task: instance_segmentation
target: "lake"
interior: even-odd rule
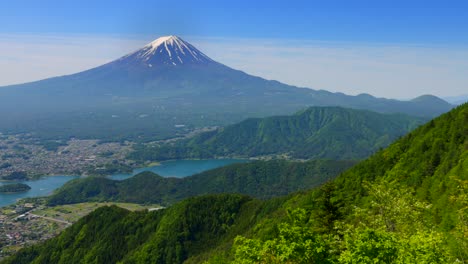
[[[249,160],[231,159],[209,159],[205,160],[178,160],[163,162],[159,165],[150,167],[140,168],[133,171],[132,174],[122,174],[112,175],[108,177],[117,180],[122,180],[128,178],[137,174],[144,171],[150,171],[164,177],[175,177],[180,178],[192,175],[208,170],[216,168],[235,163],[241,163],[246,162]]]
[[[210,159],[208,160],[179,160],[163,162],[160,165],[156,166],[141,168],[135,170],[130,174],[119,174],[108,176],[110,179],[121,180],[126,179],[144,171],[150,171],[165,177],[177,177],[179,178],[188,176],[219,167],[235,163],[241,163],[246,162],[249,160],[229,159]],[[18,199],[22,198],[44,196],[51,194],[55,190],[70,180],[78,178],[80,176],[48,176],[38,180],[28,181],[17,181],[28,185],[32,188],[29,191],[20,193],[0,193],[0,207],[12,204]],[[0,182],[0,185],[7,184],[10,182]]]

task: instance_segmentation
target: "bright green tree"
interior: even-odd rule
[[[277,237],[264,241],[257,239],[251,239],[239,236],[235,241],[235,258],[234,263],[240,264],[261,263],[448,263],[456,260],[448,252],[446,236],[437,230],[426,221],[424,216],[430,208],[430,204],[417,200],[411,189],[401,186],[396,183],[381,180],[373,184],[366,183],[364,187],[367,192],[367,196],[360,207],[355,207],[347,219],[340,221],[335,221],[334,233],[325,234],[313,231],[313,222],[317,221],[304,209],[289,210],[289,221],[278,225],[279,232]]]
[[[264,241],[256,239],[249,239],[244,237],[238,236],[235,241],[236,248],[235,251],[235,259],[234,263],[240,264],[261,263],[330,263],[328,256],[329,248],[327,241],[321,235],[313,233],[309,227],[309,214],[305,209],[298,208],[288,212],[289,217],[289,221],[278,225],[279,233],[278,237],[270,240]]]
[[[339,258],[339,262],[344,263],[447,263],[451,258],[448,253],[445,236],[425,221],[424,215],[431,206],[416,199],[414,194],[409,188],[385,180],[381,180],[373,184],[365,183],[365,188],[368,192],[366,205],[354,209],[349,222],[337,223],[337,228],[341,234],[344,248]]]

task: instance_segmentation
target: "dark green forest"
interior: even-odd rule
[[[346,161],[316,160],[305,162],[296,162],[281,160],[273,160],[271,161],[258,161],[231,165],[211,170],[195,175],[183,178],[165,178],[150,172],[144,172],[123,181],[119,181],[102,178],[92,177],[70,181],[48,198],[48,204],[53,205],[75,203],[90,201],[114,201],[144,203],[156,203],[167,205],[186,198],[198,195],[222,193],[240,193],[263,199],[284,195],[300,190],[316,187],[333,178],[356,163],[355,161]]]
[[[14,183],[10,184],[0,185],[0,192],[5,193],[23,192],[27,191],[31,189],[31,187],[26,184],[20,183]]]
[[[231,156],[240,157],[251,157],[267,155],[285,155],[298,159],[325,159],[344,160],[365,158],[381,148],[388,146],[394,140],[410,131],[422,123],[424,119],[398,114],[383,114],[362,110],[347,109],[338,107],[312,107],[290,116],[279,116],[263,118],[251,118],[236,124],[210,132],[206,132],[189,139],[170,144],[143,144],[137,145],[134,152],[129,155],[130,159],[139,161],[181,159],[188,158],[206,158]]]
[[[123,209],[112,207],[102,208],[82,219],[58,236],[44,243],[23,249],[17,254],[5,260],[4,263],[229,263],[465,263],[468,258],[468,161],[468,104],[464,104],[422,126],[343,173],[337,178],[317,188],[263,201],[234,194],[211,195],[187,199],[161,211],[131,213]]]

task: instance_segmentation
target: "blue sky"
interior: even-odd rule
[[[228,65],[271,79],[275,79],[296,85],[355,94],[365,92],[385,97],[407,98],[423,93],[432,93],[440,95],[456,95],[468,91],[464,59],[468,59],[468,1],[245,1],[144,1],[140,0],[124,1],[50,1],[0,0],[0,70],[10,71],[0,78],[0,85],[4,85],[75,72],[116,58],[161,35],[179,35],[196,44],[209,55]],[[40,44],[41,49],[34,51],[34,62],[26,59],[26,53]],[[296,64],[303,70],[291,71],[287,69]],[[389,82],[393,83],[402,89],[390,89]],[[425,76],[435,72],[440,74],[424,80]],[[309,71],[320,72],[314,75]],[[443,88],[436,88],[446,83]]]
[[[169,34],[226,37],[285,38],[336,41],[428,43],[440,43],[460,45],[468,45],[468,1],[416,1],[412,0],[400,1],[312,1],[241,1],[182,1],[144,1],[140,0],[124,1],[110,1],[106,0],[94,1],[84,0],[76,1],[26,0],[5,1],[0,7],[0,16],[1,32],[6,33],[70,33],[93,34],[134,35],[165,35]]]

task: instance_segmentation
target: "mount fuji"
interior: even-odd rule
[[[214,61],[187,42],[176,36],[167,36],[159,38],[137,51],[125,56],[116,62],[131,64],[133,63],[146,65],[148,67],[152,67],[165,66],[190,65],[199,64],[197,65],[217,63]]]
[[[163,138],[178,132],[174,127],[187,129],[200,126],[223,125],[239,121],[248,117],[258,117],[291,113],[309,106],[339,106],[371,110],[379,112],[392,113],[398,112],[416,116],[429,117],[435,116],[451,109],[452,105],[434,96],[425,95],[410,101],[401,101],[374,97],[366,94],[355,96],[296,87],[250,75],[231,68],[213,60],[189,43],[176,36],[165,36],[157,39],[141,48],[107,64],[79,73],[23,84],[0,87],[0,132],[34,132],[49,136],[94,138],[113,137]]]

